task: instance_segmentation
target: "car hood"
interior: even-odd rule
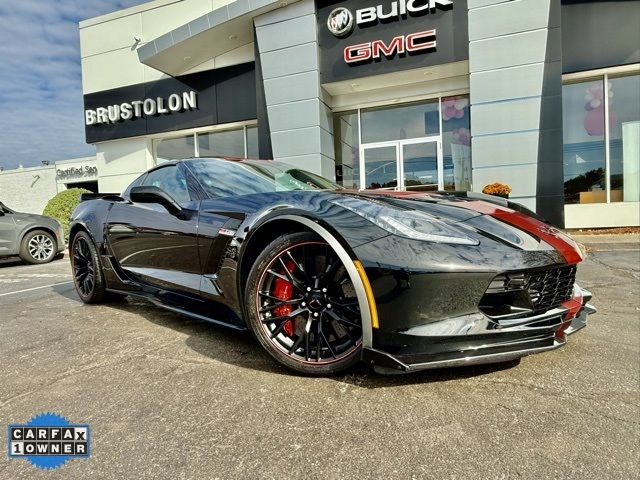
[[[578,245],[561,231],[547,223],[533,212],[518,204],[502,199],[472,192],[434,193],[403,191],[335,191],[340,195],[356,197],[366,201],[384,204],[392,208],[411,209],[420,211],[452,226],[457,226],[469,236],[469,229],[473,229],[479,234],[502,242],[523,250],[558,250],[568,263],[579,263],[582,259],[582,253]]]

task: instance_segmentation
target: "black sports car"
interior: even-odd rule
[[[136,295],[166,308],[239,330],[249,329],[261,344],[277,361],[301,373],[319,375],[339,372],[363,360],[385,373],[505,361],[563,346],[567,335],[586,325],[586,315],[595,311],[587,302],[592,296],[575,284],[576,265],[583,259],[577,244],[521,206],[496,198],[471,193],[375,191],[350,191],[311,173],[274,161],[215,159],[192,159],[165,163],[138,177],[122,195],[87,194],[73,215],[69,241],[76,291],[85,303],[98,303],[109,294]]]

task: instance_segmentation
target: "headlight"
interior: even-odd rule
[[[404,210],[383,205],[369,201],[346,196],[330,200],[331,202],[349,210],[392,234],[412,239],[441,243],[468,245],[478,245],[479,241],[466,236],[457,229],[450,226],[438,219],[425,213],[414,210]]]

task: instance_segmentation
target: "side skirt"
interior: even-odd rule
[[[211,323],[238,331],[246,331],[249,330],[245,327],[209,317],[175,306],[168,305],[161,302],[151,295],[140,292],[133,292],[124,290],[108,289],[108,291],[122,295],[135,297],[144,299],[161,308],[199,320]]]

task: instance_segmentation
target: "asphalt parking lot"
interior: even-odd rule
[[[638,478],[640,451],[640,254],[636,246],[620,250],[592,252],[579,270],[579,283],[593,292],[598,314],[591,317],[589,327],[571,338],[567,347],[502,366],[451,369],[396,377],[381,377],[364,368],[336,378],[313,379],[296,376],[277,366],[249,337],[131,300],[99,306],[83,306],[75,295],[67,259],[45,266],[26,266],[14,261],[0,261],[0,448],[6,453],[6,424],[27,422],[34,414],[51,411],[63,414],[73,422],[90,424],[92,431],[92,458],[72,461],[59,470],[47,472],[46,478],[456,478]],[[0,460],[0,479],[44,477],[25,460],[9,460],[4,453]]]

